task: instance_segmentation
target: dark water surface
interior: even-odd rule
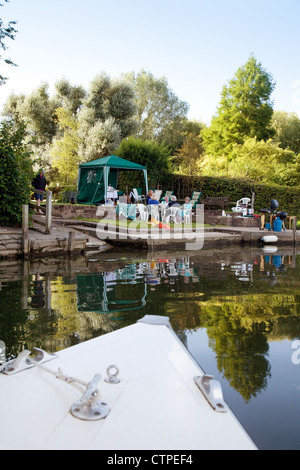
[[[16,356],[20,350],[41,347],[50,353],[134,323],[147,314],[168,316],[173,328],[204,371],[215,376],[221,383],[225,400],[260,449],[300,449],[300,340],[300,256],[292,249],[268,253],[259,249],[237,250],[149,254],[114,251],[77,259],[60,258],[31,261],[4,261],[0,263],[0,338],[6,345],[6,359]]]

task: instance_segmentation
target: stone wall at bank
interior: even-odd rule
[[[5,258],[10,257],[21,256],[22,254],[22,234],[20,233],[6,231],[5,233],[1,233],[0,242],[0,258]]]

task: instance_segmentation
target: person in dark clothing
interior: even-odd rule
[[[47,184],[47,182],[44,175],[44,170],[41,168],[39,171],[39,172],[32,181],[32,184],[35,190],[36,189],[44,192]],[[40,206],[40,202],[42,202],[44,197],[43,195],[36,193],[35,194],[35,198],[37,202],[37,205]],[[41,209],[40,211],[39,209],[38,213],[42,213]]]
[[[171,196],[171,201],[169,201],[168,206],[168,207],[172,207],[174,205],[180,207],[180,205],[177,200],[176,196]]]

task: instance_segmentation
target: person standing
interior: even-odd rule
[[[33,184],[34,189],[42,191],[46,191],[45,190],[47,183],[46,179],[44,175],[44,170],[41,168],[38,173],[32,181],[32,186]],[[43,201],[44,195],[36,193],[35,192],[35,197],[37,204],[37,206],[40,206],[40,203]],[[40,209],[37,213],[42,214],[42,212]]]

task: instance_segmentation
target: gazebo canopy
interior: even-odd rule
[[[113,155],[79,165],[78,186],[79,193],[77,200],[79,203],[96,204],[106,200],[108,186],[117,187],[118,175],[119,170],[126,171],[143,171],[145,180],[146,194],[148,190],[147,170],[146,167]]]

